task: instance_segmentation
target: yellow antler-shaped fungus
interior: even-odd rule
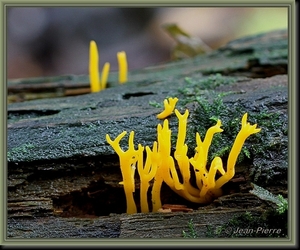
[[[174,155],[175,158],[178,164],[183,180],[183,190],[187,191],[190,195],[197,196],[198,194],[198,190],[191,185],[190,180],[191,174],[189,164],[189,159],[187,155],[188,147],[185,143],[186,134],[187,118],[189,114],[189,112],[187,109],[183,115],[181,115],[177,109],[175,109],[175,113],[179,121],[178,128],[178,134],[177,138],[176,149]],[[186,191],[185,193],[185,197],[187,195]]]
[[[152,190],[152,197],[153,211],[157,211],[161,207],[160,192],[163,181],[174,188],[172,176],[176,171],[173,158],[171,156],[171,131],[169,128],[168,121],[169,120],[165,119],[162,126],[158,123],[157,129],[158,147],[159,159],[159,163],[155,177]],[[177,184],[175,188],[180,188]],[[178,181],[176,184],[180,183]]]
[[[125,152],[122,150],[119,144],[121,139],[125,136],[127,132],[123,131],[113,142],[107,134],[106,139],[109,144],[114,148],[118,155],[120,160],[120,164],[123,180],[120,184],[123,184],[125,192],[127,204],[127,213],[130,214],[138,212],[136,206],[133,196],[134,191],[135,193],[135,186],[134,175],[136,167],[135,166],[139,158],[139,154],[141,154],[143,150],[139,146],[139,150],[135,150],[133,141],[134,137],[134,131],[131,132],[129,138],[129,149]]]
[[[164,110],[159,114],[157,116],[158,119],[164,119],[170,115],[171,115],[173,111],[178,100],[178,98],[170,98],[172,97],[169,98],[164,100]]]
[[[227,162],[227,172],[216,181],[216,185],[215,187],[216,189],[221,187],[230,180],[234,176],[235,172],[235,167],[236,161],[244,143],[247,138],[252,134],[254,134],[259,132],[261,131],[260,127],[259,129],[256,128],[257,124],[251,125],[249,124],[251,123],[247,123],[247,113],[245,113],[242,118],[242,127],[235,140],[229,155]]]
[[[137,210],[133,197],[134,187],[134,176],[135,166],[137,162],[138,171],[140,178],[140,190],[141,212],[148,212],[149,210],[147,199],[147,193],[151,182],[154,178],[152,189],[152,211],[157,211],[162,207],[160,193],[163,181],[175,192],[179,195],[192,202],[199,203],[207,203],[211,202],[213,198],[222,195],[221,187],[231,179],[235,173],[235,166],[237,158],[245,141],[251,134],[255,134],[261,130],[256,128],[257,124],[251,125],[247,122],[247,113],[244,114],[242,120],[242,127],[235,140],[229,155],[225,172],[222,161],[220,157],[214,157],[208,170],[207,165],[208,153],[214,134],[222,132],[220,120],[207,131],[203,142],[201,139],[199,133],[196,133],[196,144],[194,157],[189,158],[187,154],[189,147],[185,144],[186,134],[187,120],[189,113],[187,109],[182,116],[176,108],[175,113],[178,119],[178,132],[175,152],[173,158],[171,154],[171,133],[168,120],[164,120],[163,125],[158,124],[157,129],[157,141],[154,142],[152,150],[146,145],[146,161],[144,165],[143,154],[144,147],[139,144],[137,150],[134,149],[133,138],[135,132],[131,131],[129,139],[129,147],[126,152],[122,151],[119,144],[121,139],[125,136],[126,132],[121,133],[113,142],[107,134],[106,137],[107,141],[115,150],[119,156],[124,188],[127,202],[127,213],[135,213]],[[175,105],[178,100],[177,98],[169,98],[169,103],[165,100],[165,109],[158,117],[165,117],[173,112]],[[196,177],[195,186],[190,183],[191,174],[190,163],[192,166]],[[182,178],[182,181],[177,175],[179,170]],[[220,177],[216,180],[216,173],[219,172]],[[178,170],[176,170],[176,161],[178,166]]]

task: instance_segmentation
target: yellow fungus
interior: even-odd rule
[[[99,58],[98,49],[95,41],[91,40],[93,41],[90,41],[89,62],[89,74],[90,82],[91,92],[98,92],[105,89],[106,87],[109,73],[110,65],[109,63],[105,63],[103,67],[102,72],[101,80],[100,81],[99,64]]]
[[[170,98],[172,97],[169,98],[164,100],[164,110],[159,114],[157,116],[158,119],[164,119],[173,113],[173,111],[178,100],[178,98]]]
[[[119,83],[123,84],[123,83],[127,82],[127,73],[128,69],[126,53],[123,51],[117,53],[117,56],[119,68]]]
[[[153,152],[147,145],[146,148],[147,156],[146,161],[144,167],[143,160],[143,153],[142,155],[143,148],[140,144],[139,146],[139,150],[141,150],[139,155],[138,164],[138,171],[140,178],[140,194],[141,212],[145,212],[143,213],[149,212],[148,200],[147,193],[150,186],[149,182],[153,179],[156,173],[157,167],[157,162],[155,158],[157,154],[157,142],[153,142]]]
[[[91,92],[98,92],[106,88],[108,76],[109,74],[110,65],[109,63],[105,63],[102,70],[102,76],[100,81],[99,66],[99,58],[98,49],[95,41],[90,41],[89,58],[89,73]],[[127,82],[127,74],[128,68],[126,55],[127,54],[123,51],[117,53],[118,62],[119,66],[119,83],[123,83]]]
[[[120,162],[120,166],[122,174],[123,179],[122,183],[124,187],[127,205],[127,213],[130,214],[138,212],[136,206],[133,196],[134,191],[135,193],[135,180],[134,182],[135,164],[139,158],[139,154],[142,150],[135,150],[133,141],[134,137],[134,131],[131,132],[129,138],[129,146],[128,150],[124,152],[121,148],[119,144],[121,139],[125,136],[127,132],[123,131],[114,141],[110,139],[109,135],[107,133],[106,138],[107,142],[112,146],[119,156]]]
[[[185,115],[181,115],[177,109],[175,109],[175,113],[179,121],[178,128],[178,134],[177,138],[176,149],[174,153],[174,157],[176,160],[178,164],[183,179],[184,193],[188,196],[187,194],[192,194],[190,195],[197,196],[198,194],[198,190],[191,185],[190,180],[191,174],[189,164],[189,159],[187,155],[188,147],[184,142],[185,142],[186,133],[187,119],[189,112],[187,109],[184,114]]]
[[[99,71],[98,67],[99,63],[99,56],[97,46],[95,42],[96,41],[90,41],[89,60],[89,72],[90,80],[91,92],[99,92],[101,89],[99,77]]]
[[[105,89],[107,84],[108,75],[109,75],[110,64],[106,62],[103,67],[102,71],[101,82],[101,90]]]
[[[196,133],[196,142],[195,153],[193,157],[189,158],[187,154],[189,147],[185,144],[186,134],[187,120],[189,113],[187,109],[183,115],[175,108],[175,113],[178,119],[178,130],[176,148],[173,157],[171,154],[171,131],[169,127],[169,122],[166,118],[162,124],[157,124],[157,140],[153,144],[152,150],[146,145],[146,160],[144,164],[143,154],[144,148],[140,143],[137,150],[134,149],[133,139],[134,131],[130,132],[128,149],[125,153],[120,147],[120,140],[125,136],[126,132],[121,133],[113,142],[107,134],[106,137],[108,143],[112,146],[119,156],[123,179],[122,183],[124,187],[127,203],[127,213],[136,213],[137,209],[133,198],[133,194],[135,185],[134,180],[134,174],[136,163],[140,179],[140,202],[141,212],[149,212],[147,193],[151,182],[153,183],[151,192],[152,200],[152,211],[156,212],[162,208],[160,193],[163,181],[176,193],[189,201],[197,203],[210,203],[214,198],[222,195],[222,191],[221,187],[231,179],[235,173],[235,166],[237,158],[245,141],[251,134],[255,134],[261,130],[256,128],[257,124],[251,125],[247,122],[247,112],[242,116],[242,127],[235,140],[229,155],[225,172],[222,161],[220,157],[215,157],[212,161],[208,169],[207,166],[208,153],[214,134],[222,132],[220,119],[215,125],[208,129],[203,141],[198,133]],[[166,113],[161,116],[162,117],[173,112],[175,105],[178,100],[177,98],[169,98],[169,103],[165,100],[165,109]],[[191,171],[194,171],[195,181],[195,186],[190,183]],[[182,178],[178,178],[179,171]],[[175,168],[177,162],[178,170]]]
[[[216,181],[216,187],[214,188],[219,188],[229,181],[234,175],[235,173],[235,164],[239,154],[246,139],[252,134],[258,133],[262,129],[258,129],[256,128],[257,124],[251,125],[249,124],[251,123],[247,123],[247,113],[245,113],[242,118],[242,127],[235,139],[234,143],[230,152],[229,155],[227,162],[227,172]]]

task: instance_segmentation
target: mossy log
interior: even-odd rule
[[[271,205],[248,192],[252,189],[251,183],[255,183],[276,195],[287,197],[288,153],[288,80],[287,72],[288,58],[288,42],[286,29],[274,32],[248,37],[233,41],[218,50],[199,56],[130,72],[126,84],[118,85],[116,72],[110,75],[108,88],[98,93],[87,93],[88,83],[88,76],[65,76],[59,77],[15,80],[8,83],[8,92],[11,102],[7,107],[8,116],[7,127],[7,200],[8,218],[7,235],[9,239],[18,238],[117,238],[174,238],[183,237],[181,232],[189,230],[188,223],[192,220],[198,237],[229,237],[233,234],[224,235],[220,230],[247,211],[254,218],[263,218]],[[200,132],[202,138],[207,129],[215,124],[216,118],[221,119],[223,131],[211,145],[210,159],[217,155],[222,157],[224,166],[235,137],[240,129],[242,115],[248,112],[248,121],[252,124],[257,123],[262,132],[248,138],[239,157],[234,178],[223,187],[224,195],[215,200],[212,204],[193,204],[174,194],[165,184],[162,188],[162,204],[182,204],[192,209],[192,212],[150,213],[126,214],[126,204],[123,188],[119,183],[122,179],[117,155],[106,141],[105,137],[108,133],[113,139],[123,131],[135,131],[134,143],[151,146],[157,137],[156,128],[160,121],[155,116],[162,111],[164,98],[179,97],[177,108],[182,113],[189,108],[187,136],[186,142],[191,156],[195,147],[195,133]],[[178,121],[173,114],[168,118],[174,141],[176,141]],[[83,91],[79,94],[66,95],[73,84]],[[139,181],[137,175],[135,198],[139,210]],[[23,94],[34,93],[33,100],[26,100]],[[128,146],[127,136],[120,143],[125,150]],[[268,219],[263,219],[264,227],[273,225]],[[287,222],[287,217],[285,221],[277,220],[281,227]],[[253,219],[257,228],[262,220]],[[284,227],[280,235],[286,236]],[[49,87],[39,88],[35,86],[45,86]]]

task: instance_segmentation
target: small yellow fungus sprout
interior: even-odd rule
[[[119,68],[119,83],[123,84],[123,83],[127,82],[127,73],[128,69],[126,53],[123,51],[117,53],[117,56]]]
[[[124,130],[113,142],[107,134],[106,137],[108,143],[112,146],[119,156],[121,169],[123,178],[123,184],[127,201],[127,213],[136,213],[137,209],[133,198],[134,186],[135,188],[134,177],[135,165],[137,164],[138,171],[140,178],[140,190],[141,212],[149,212],[147,193],[152,180],[152,211],[157,212],[162,207],[160,193],[163,181],[175,192],[179,195],[188,200],[195,203],[209,203],[215,198],[222,195],[221,187],[231,179],[235,173],[235,165],[239,154],[245,141],[251,134],[255,134],[261,130],[256,128],[257,124],[251,125],[247,122],[247,112],[242,116],[242,127],[236,138],[232,147],[227,161],[226,170],[223,167],[222,161],[220,157],[214,157],[209,168],[207,166],[208,153],[214,134],[222,132],[220,119],[215,125],[208,129],[203,141],[198,133],[196,133],[196,141],[195,154],[192,158],[187,157],[188,147],[185,143],[187,120],[189,113],[187,109],[182,116],[176,108],[175,113],[178,119],[178,132],[176,145],[176,149],[173,157],[171,154],[171,132],[168,120],[164,120],[163,125],[158,124],[157,129],[157,141],[154,141],[152,151],[147,145],[146,150],[146,160],[144,165],[143,156],[144,147],[139,144],[138,150],[134,150],[133,137],[135,132],[131,131],[129,139],[129,149],[125,152],[121,149],[119,143],[126,133]],[[195,186],[190,183],[191,171],[194,171],[195,181]],[[170,101],[177,102],[177,97]],[[180,172],[181,180],[178,176],[178,172]],[[178,171],[175,167],[178,166]],[[172,111],[175,105],[174,103]]]
[[[98,49],[95,41],[92,40],[90,43],[90,51],[89,72],[90,80],[91,92],[98,92],[106,88],[108,76],[109,74],[110,64],[106,62],[102,70],[102,75],[101,80],[100,82],[99,67],[99,58]]]
[[[102,71],[101,80],[101,90],[106,89],[107,82],[109,73],[110,65],[108,62],[106,62],[103,67]]]
[[[90,44],[90,49],[89,53],[90,53],[89,59],[90,57],[89,66],[89,71],[90,81],[91,91],[94,92],[98,92],[101,90],[101,86],[99,80],[99,71],[98,67],[99,63],[99,56],[97,46],[95,42],[96,41],[91,41]]]
[[[157,116],[158,119],[164,119],[173,113],[175,106],[178,100],[178,98],[170,98],[172,97],[169,98],[164,100],[164,110],[159,114]]]

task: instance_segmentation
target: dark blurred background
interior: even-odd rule
[[[127,54],[129,70],[142,68],[156,64],[170,61],[170,51],[176,42],[163,30],[162,25],[169,23],[174,23],[192,36],[198,37],[211,48],[216,49],[232,40],[246,35],[250,35],[270,30],[287,28],[288,22],[287,8],[216,8],[197,7],[187,8],[134,8],[86,7],[9,7],[7,15],[7,73],[8,79],[73,74],[79,75],[88,74],[89,40],[96,40],[100,56],[100,71],[105,62],[110,62],[112,71],[117,71],[117,61],[116,52],[124,50]]]

